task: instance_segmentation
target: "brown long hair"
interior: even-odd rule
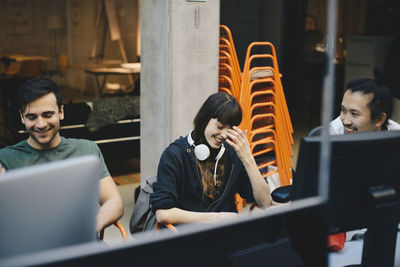
[[[214,184],[214,176],[213,171],[215,166],[215,162],[211,157],[206,160],[202,162],[196,159],[196,164],[198,168],[201,179],[201,181],[203,189],[203,196],[213,199],[216,197],[217,193],[217,188],[221,186],[223,181],[222,182],[222,177],[224,177],[225,171],[225,166],[222,162],[218,164],[217,169],[217,185]],[[221,160],[221,161],[225,161],[225,154]]]
[[[194,124],[193,139],[196,144],[206,144],[209,146],[204,135],[205,129],[211,119],[216,119],[223,124],[231,126],[236,126],[240,124],[242,119],[242,110],[238,102],[231,95],[221,92],[210,95],[200,108],[194,120]],[[215,158],[210,156],[207,160],[203,161],[196,160],[203,188],[203,195],[210,198],[215,198],[217,192],[217,188],[214,184],[214,177],[213,172],[215,164]],[[219,163],[217,169],[217,187],[222,184],[222,177],[224,177],[225,171],[226,154],[224,154]]]

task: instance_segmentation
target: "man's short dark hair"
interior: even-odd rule
[[[19,111],[22,113],[24,112],[28,104],[34,101],[47,94],[52,93],[55,95],[59,109],[61,106],[61,93],[56,83],[51,80],[47,78],[41,77],[37,77],[28,80],[21,86],[18,92],[17,98]]]
[[[375,70],[375,79],[370,79],[366,78],[358,79],[351,80],[346,86],[345,92],[349,89],[352,93],[356,92],[360,92],[364,94],[373,94],[372,100],[368,103],[371,113],[371,121],[376,121],[374,120],[380,119],[382,113],[386,113],[386,119],[382,126],[382,130],[387,130],[388,122],[389,119],[392,115],[393,110],[393,106],[392,97],[388,88],[382,83],[384,74],[381,70]]]

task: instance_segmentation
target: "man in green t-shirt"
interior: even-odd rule
[[[18,93],[18,103],[21,120],[29,134],[28,139],[2,149],[0,149],[0,173],[4,173],[7,170],[74,157],[91,154],[97,155],[101,160],[102,164],[101,175],[99,183],[100,189],[99,188],[100,197],[99,201],[101,206],[97,216],[97,224],[96,228],[98,232],[115,222],[123,216],[123,206],[120,194],[115,184],[108,171],[101,153],[96,143],[90,140],[67,138],[61,137],[59,133],[60,121],[64,119],[64,111],[61,102],[61,95],[58,86],[49,79],[40,77],[28,80],[20,89]]]

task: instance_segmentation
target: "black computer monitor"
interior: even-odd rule
[[[322,208],[323,203],[320,198],[310,198],[305,200],[301,200],[291,205],[287,205],[255,214],[250,217],[246,216],[224,223],[203,225],[183,225],[178,227],[178,233],[174,233],[168,229],[157,232],[152,231],[133,235],[133,239],[118,245],[109,246],[102,244],[92,243],[64,249],[52,250],[34,255],[23,256],[4,262],[0,262],[0,266],[119,266],[219,266],[279,266],[283,267],[304,266],[326,266],[327,260],[324,247],[326,239],[323,225],[319,219],[314,217]],[[296,235],[293,247],[291,237],[292,232],[298,233],[302,232],[306,234],[306,239]],[[303,255],[303,249],[298,252],[297,247],[308,248],[307,255]]]
[[[330,136],[331,146],[329,194],[327,208],[327,216],[328,232],[335,233],[364,228],[368,229],[364,239],[363,260],[363,266],[393,266],[398,224],[400,220],[400,131],[384,131],[382,132],[372,132],[349,135]],[[293,180],[291,199],[295,200],[317,195],[318,191],[318,180],[320,156],[321,137],[306,137],[302,139],[295,176]]]

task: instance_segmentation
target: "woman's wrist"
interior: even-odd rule
[[[249,155],[249,156],[242,160],[243,165],[246,167],[257,167],[256,161],[255,160],[253,156],[251,155]]]

